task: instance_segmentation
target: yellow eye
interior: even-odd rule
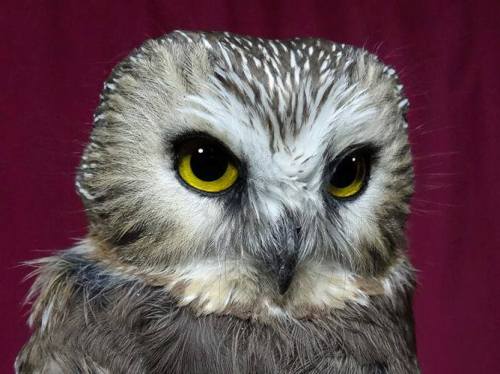
[[[328,189],[329,193],[335,197],[340,198],[344,198],[351,197],[358,193],[363,187],[365,183],[367,168],[367,159],[359,152],[353,152],[342,159],[335,169],[334,173],[331,177]]]
[[[206,139],[195,139],[183,144],[179,149],[178,173],[184,182],[191,187],[201,191],[212,193],[221,192],[230,188],[236,181],[239,174],[231,156],[223,147],[214,141]]]

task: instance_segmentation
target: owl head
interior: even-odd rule
[[[191,305],[198,313],[289,313],[294,315],[341,305],[346,300],[361,300],[366,292],[359,280],[382,279],[405,254],[404,228],[412,189],[412,168],[405,116],[408,104],[394,70],[363,49],[318,39],[267,40],[224,33],[175,32],[146,42],[118,65],[104,85],[89,144],[83,154],[76,185],[89,217],[89,241],[94,249],[91,255],[126,272],[138,274],[167,288],[182,305]]]

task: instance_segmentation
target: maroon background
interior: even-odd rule
[[[177,3],[153,1],[147,3],[124,1],[117,2],[87,1],[88,6],[78,6],[78,1],[18,1],[10,6],[0,5],[0,113],[1,135],[0,162],[1,230],[4,243],[0,250],[2,268],[0,297],[1,331],[0,372],[10,373],[14,356],[29,334],[25,324],[26,311],[20,305],[30,282],[21,282],[29,270],[18,263],[69,246],[85,233],[85,217],[73,187],[74,171],[91,127],[91,120],[101,86],[112,66],[146,38],[157,36],[177,28],[232,31],[268,37],[317,36],[363,46],[377,53],[400,72],[410,98],[410,134],[416,161],[417,189],[409,230],[412,258],[419,271],[419,286],[415,302],[419,356],[424,373],[500,373],[499,333],[500,285],[498,272],[500,241],[497,215],[500,201],[499,145],[500,141],[499,104],[500,1],[413,1],[409,2],[377,1],[312,2],[308,1],[244,2],[187,0]]]

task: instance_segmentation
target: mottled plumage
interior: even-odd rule
[[[19,373],[398,373],[417,373],[411,301],[414,284],[412,269],[406,257],[405,224],[414,183],[405,119],[408,103],[394,71],[365,50],[317,39],[268,40],[217,33],[175,32],[147,42],[117,66],[105,84],[90,141],[82,157],[76,184],[89,218],[89,234],[78,246],[38,262],[37,277],[30,296],[34,302],[30,321],[35,333],[17,357],[16,367]],[[218,194],[192,190],[179,175],[179,144],[193,137],[218,141],[233,154],[239,174],[234,186]],[[324,187],[342,158],[355,151],[370,161],[363,188],[350,198],[334,198]]]

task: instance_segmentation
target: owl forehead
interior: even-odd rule
[[[303,88],[307,88],[314,95],[340,78],[348,78],[351,85],[363,83],[370,84],[383,81],[392,83],[393,99],[401,109],[406,110],[408,103],[402,92],[395,70],[381,63],[376,56],[362,49],[317,38],[297,38],[284,40],[255,38],[228,33],[199,33],[175,31],[162,40],[165,43],[180,43],[187,46],[202,45],[210,55],[210,63],[214,65],[215,74],[235,89],[243,88],[240,93],[251,101],[262,99],[263,103],[271,101],[275,104],[282,103],[304,92]],[[354,77],[356,68],[360,74]]]
[[[285,40],[256,38],[241,36],[229,33],[191,33],[180,31],[175,31],[168,40],[172,42],[180,40],[189,43],[200,43],[209,51],[213,52],[219,59],[216,63],[223,66],[229,70],[241,72],[240,78],[250,82],[259,82],[271,90],[288,87],[299,84],[299,80],[304,73],[317,74],[322,74],[325,81],[331,70],[338,66],[344,56],[350,57],[345,53],[353,48],[342,44],[338,44],[320,39],[306,38],[297,38]],[[346,68],[353,62],[352,58],[348,58],[343,64]]]
[[[337,76],[347,72],[354,62],[354,56],[344,44],[337,44],[316,39],[267,40],[260,38],[244,37],[228,33],[200,33],[198,41],[208,52],[214,67],[212,81],[218,81],[220,89],[233,95],[247,106],[271,117],[275,115],[277,119],[284,122],[289,119],[288,126],[284,126],[284,130],[300,125],[300,114],[306,114],[313,98],[324,93]],[[188,35],[178,30],[174,35],[180,35],[189,41],[193,40]],[[294,113],[295,108],[304,112]]]

